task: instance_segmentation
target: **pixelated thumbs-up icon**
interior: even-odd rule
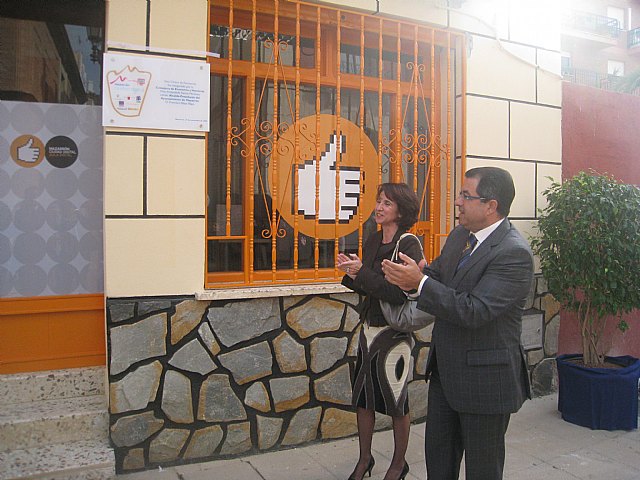
[[[340,135],[338,143],[338,137],[335,133],[330,136],[330,140],[320,158],[319,175],[319,221],[323,223],[332,223],[336,221],[336,180],[337,174],[336,163],[339,150],[341,154],[346,154],[346,136]],[[360,189],[360,169],[357,167],[341,166],[339,173],[339,213],[338,218],[340,222],[347,222],[354,216],[358,208]],[[307,218],[315,218],[316,212],[315,194],[316,190],[316,158],[298,166],[298,179],[299,183],[298,196],[298,213],[303,215]]]

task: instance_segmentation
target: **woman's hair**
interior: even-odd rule
[[[411,190],[407,184],[403,183],[382,183],[378,188],[376,198],[379,198],[383,191],[386,197],[397,204],[399,217],[397,222],[399,227],[403,230],[409,230],[416,222],[418,218],[419,208],[419,203],[416,194]]]

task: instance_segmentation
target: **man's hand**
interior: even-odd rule
[[[392,262],[389,260],[383,260],[382,265],[382,269],[385,275],[385,279],[405,291],[414,291],[418,289],[420,282],[424,276],[421,269],[412,258],[400,252],[399,257],[405,264],[399,264]]]

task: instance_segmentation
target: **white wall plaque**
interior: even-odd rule
[[[210,70],[207,62],[131,55],[106,53],[104,57],[103,70],[103,126],[199,131],[209,131]]]

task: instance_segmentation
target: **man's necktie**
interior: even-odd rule
[[[456,273],[470,257],[473,250],[477,243],[477,239],[473,233],[470,233],[468,238],[464,250],[463,248],[462,254],[457,266]]]

